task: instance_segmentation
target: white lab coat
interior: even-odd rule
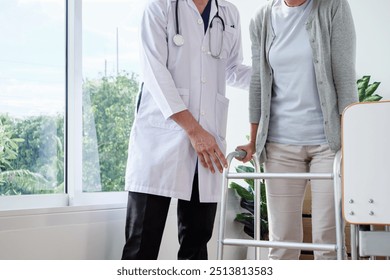
[[[242,52],[239,14],[235,6],[225,0],[219,0],[219,15],[224,19],[225,27],[221,59],[212,58],[209,52],[209,27],[205,35],[202,18],[192,0],[179,0],[179,27],[185,41],[184,46],[178,47],[173,43],[173,37],[176,33],[175,16],[176,0],[150,0],[146,5],[141,24],[141,55],[143,72],[142,77],[144,84],[140,105],[131,131],[126,178],[126,189],[131,191],[190,200],[197,159],[197,155],[184,130],[169,117],[178,112],[188,109],[203,128],[213,135],[222,151],[227,151],[225,141],[229,100],[225,97],[226,81],[231,85],[243,88],[249,88],[251,68],[242,64]],[[222,178],[218,171],[214,174],[199,164],[198,169],[200,202],[214,202],[219,201]],[[218,53],[217,45],[220,41],[221,29],[211,37],[218,39],[212,46]],[[218,10],[213,0],[209,19],[211,20]],[[215,23],[211,32],[216,32],[222,25]]]

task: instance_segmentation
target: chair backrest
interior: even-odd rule
[[[342,119],[342,174],[343,196],[343,213],[347,222],[354,224],[390,224],[390,101],[383,102],[361,103],[357,103],[350,106],[344,111]]]

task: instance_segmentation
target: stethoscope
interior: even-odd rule
[[[221,37],[220,48],[217,54],[212,53],[211,42],[211,32],[210,32],[213,25],[214,20],[218,20],[222,25],[222,34],[225,30],[225,24],[223,19],[219,15],[219,7],[218,2],[219,1],[215,0],[217,11],[213,18],[211,20],[209,26],[209,43],[210,55],[214,58],[218,59],[222,58],[220,56],[222,51],[223,45],[223,33]],[[179,25],[178,8],[178,2],[181,0],[177,0],[176,3],[176,8],[175,12],[176,16],[176,33],[173,37],[173,41],[176,46],[180,47],[184,45],[184,38],[180,33]]]

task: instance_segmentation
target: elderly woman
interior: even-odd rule
[[[251,22],[250,30],[252,43],[252,61],[253,71],[250,89],[250,114],[251,132],[249,144],[238,147],[247,151],[246,163],[256,151],[264,163],[266,172],[331,172],[335,154],[340,148],[340,116],[346,106],[357,101],[357,93],[355,67],[356,43],[354,24],[347,0],[272,0],[259,10]],[[302,242],[302,207],[307,181],[303,180],[273,179],[266,182],[269,224],[269,238],[273,241],[289,241]],[[314,243],[336,243],[333,184],[328,180],[313,180],[311,184],[312,192],[312,238]],[[269,259],[299,259],[300,250],[270,248]],[[314,251],[315,259],[335,259],[335,252]]]

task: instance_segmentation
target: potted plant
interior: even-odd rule
[[[371,76],[366,75],[361,78],[357,80],[358,92],[359,98],[359,102],[371,102],[378,101],[382,99],[382,96],[375,94],[374,93],[379,86],[381,82],[374,82],[370,84],[370,80]]]
[[[231,182],[229,186],[232,190],[233,189],[240,199],[240,206],[247,211],[236,214],[235,221],[244,224],[244,232],[253,238],[254,236],[254,192],[254,179],[245,179],[245,186],[235,182]],[[261,192],[260,214],[261,230],[261,239],[268,239],[268,230],[267,207],[265,189],[265,183],[262,179],[260,184]],[[251,160],[251,166],[244,165],[240,165],[235,168],[237,173],[252,173],[255,171],[253,166],[253,162]],[[261,166],[261,172],[263,172],[263,168]]]

